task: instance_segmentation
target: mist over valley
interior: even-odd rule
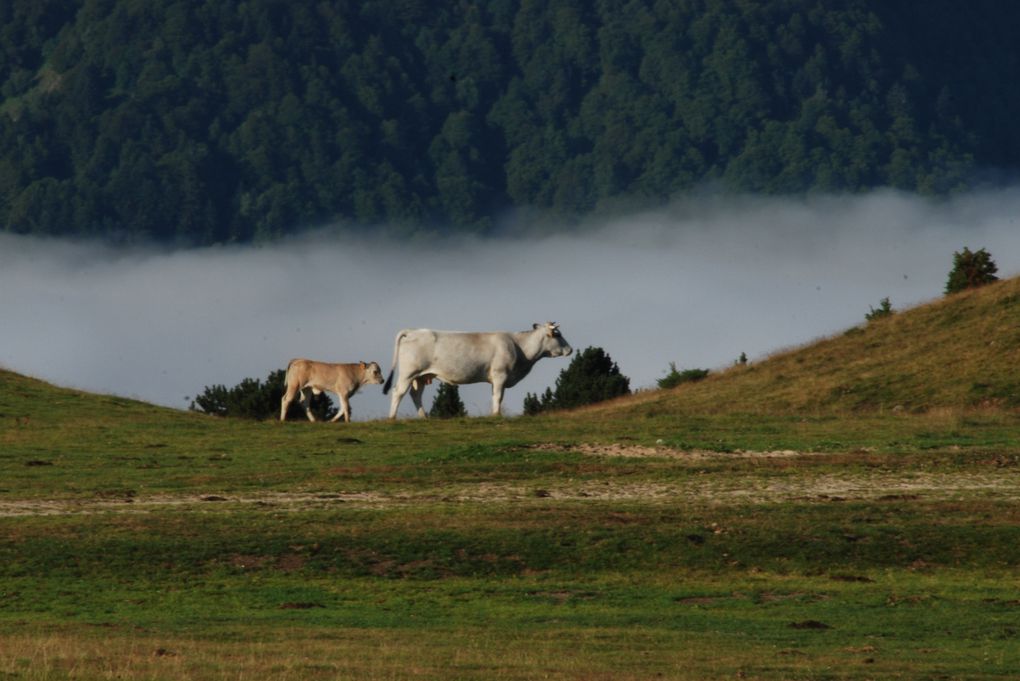
[[[457,236],[405,239],[358,236],[339,230],[319,230],[265,244],[186,249],[114,247],[96,242],[0,235],[0,316],[3,320],[0,366],[58,384],[183,408],[206,386],[263,378],[297,356],[336,362],[376,361],[389,372],[395,333],[404,328],[517,331],[541,321],[557,321],[573,348],[603,347],[636,389],[653,387],[669,367],[724,369],[744,352],[752,363],[773,352],[863,323],[865,314],[887,296],[897,310],[941,296],[955,250],[988,248],[1005,278],[1018,271],[1020,191],[1004,190],[933,200],[896,192],[790,199],[754,197],[688,200],[663,209],[526,238]],[[505,414],[519,413],[525,394],[552,386],[567,360],[545,359],[504,398]],[[390,400],[370,385],[351,400],[355,420],[384,417]],[[489,385],[462,386],[461,397],[472,416],[489,412]],[[403,400],[400,415],[411,416],[410,400]],[[434,385],[425,392],[426,409],[436,391]]]

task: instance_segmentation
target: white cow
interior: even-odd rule
[[[512,387],[527,375],[538,360],[544,357],[557,357],[570,355],[573,350],[560,333],[557,323],[534,324],[532,330],[517,332],[488,332],[476,333],[441,331],[426,329],[402,330],[396,335],[392,369],[382,391],[387,394],[393,382],[394,371],[399,363],[399,372],[395,390],[391,398],[390,419],[395,418],[401,398],[409,390],[420,417],[426,417],[421,398],[425,385],[434,378],[453,385],[487,382],[492,385],[492,414],[499,415],[505,388]]]
[[[351,418],[349,400],[362,384],[382,384],[381,368],[376,362],[351,364],[324,363],[305,359],[292,359],[288,365],[285,380],[285,393],[281,400],[280,420],[284,421],[289,406],[296,394],[300,393],[300,400],[310,421],[315,421],[311,408],[311,397],[309,391],[317,395],[324,391],[336,393],[341,407],[332,421],[336,421],[342,417],[349,423]]]

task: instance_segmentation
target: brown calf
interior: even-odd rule
[[[281,402],[280,421],[285,420],[288,407],[296,395],[300,392],[300,400],[310,421],[316,420],[311,410],[311,393],[318,394],[324,391],[335,393],[339,400],[340,408],[332,421],[336,421],[343,416],[348,423],[351,418],[349,399],[363,384],[383,384],[383,379],[380,368],[377,362],[349,364],[328,363],[302,359],[293,359],[288,365],[285,381],[285,392]]]

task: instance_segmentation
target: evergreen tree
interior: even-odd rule
[[[544,394],[540,397],[536,394],[527,393],[524,400],[523,407],[523,411],[524,415],[536,415],[549,408],[553,402],[553,394],[551,389],[547,388]]]
[[[541,399],[529,393],[525,396],[524,413],[531,415],[553,409],[568,409],[603,401],[630,393],[629,379],[621,373],[618,366],[601,347],[588,347],[582,352],[576,355],[566,369],[562,370],[556,382],[555,392],[548,388]]]
[[[946,295],[981,286],[996,281],[997,266],[991,258],[990,254],[983,248],[973,253],[966,247],[960,252],[954,252],[953,261],[953,267],[949,274],[945,289]]]
[[[870,311],[865,316],[867,321],[871,321],[893,315],[893,310],[889,298],[885,297],[880,301],[880,305],[877,309],[869,306]]]
[[[465,407],[459,396],[459,391],[458,386],[441,382],[429,412],[429,417],[442,419],[453,418],[468,416]]]
[[[669,363],[670,371],[662,378],[657,380],[657,384],[660,389],[665,389],[674,387],[683,383],[699,381],[707,377],[710,372],[706,369],[690,369],[679,372],[674,361]],[[742,358],[746,364],[746,358],[742,352]]]

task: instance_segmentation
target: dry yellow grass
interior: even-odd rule
[[[672,390],[646,392],[591,408],[587,411],[718,412],[777,412],[886,410],[925,411],[940,408],[1020,407],[1020,278],[1014,278],[945,298],[854,327],[841,334],[797,348],[781,351],[761,362],[716,373],[701,382],[684,384]]]
[[[648,678],[645,670],[649,663],[669,672],[668,678],[682,680],[712,678],[720,669],[727,678],[762,654],[762,648],[749,645],[723,661],[713,659],[698,636],[606,628],[522,631],[515,634],[478,629],[439,630],[358,628],[315,631],[296,629],[269,633],[246,630],[242,640],[219,640],[188,636],[156,636],[146,633],[71,631],[0,635],[0,677],[33,680],[64,678],[96,680],[139,679],[186,681],[308,680],[366,679],[378,680],[463,678],[520,681],[539,678],[557,681],[589,680],[622,681]],[[640,664],[628,664],[626,657],[639,650]],[[687,646],[695,640],[702,645]]]

